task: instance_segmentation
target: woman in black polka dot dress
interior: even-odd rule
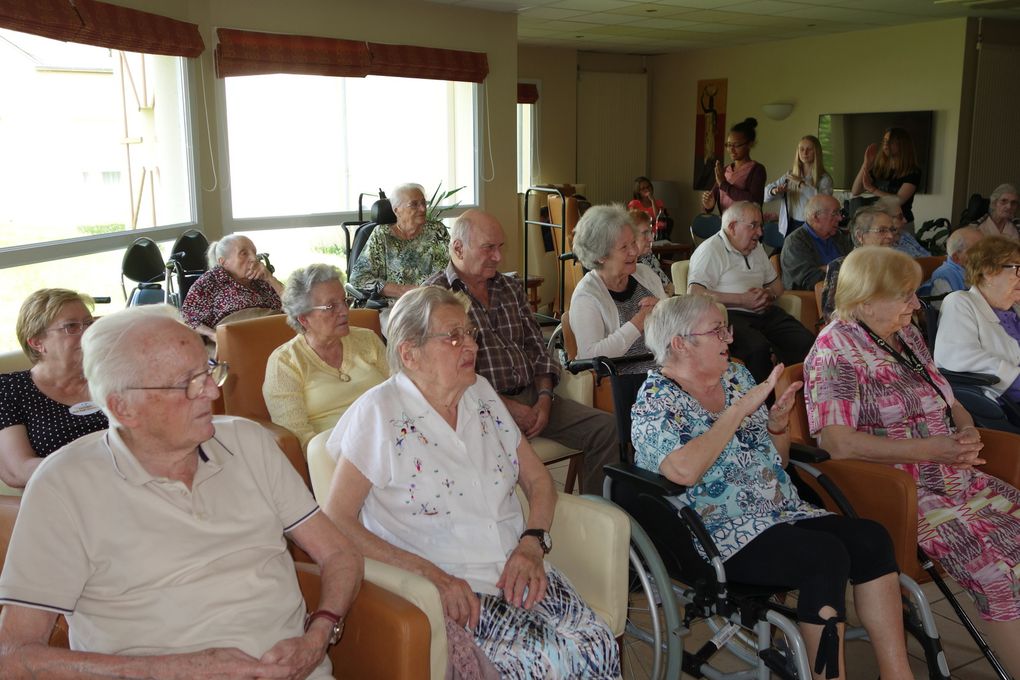
[[[33,363],[31,370],[0,375],[0,478],[11,487],[24,487],[32,473],[44,457],[79,437],[109,427],[106,415],[91,400],[82,369],[81,336],[93,320],[91,312],[92,302],[87,296],[65,289],[42,289],[31,294],[22,305],[17,322],[17,335],[22,347]]]

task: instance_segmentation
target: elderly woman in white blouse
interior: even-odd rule
[[[338,463],[324,510],[368,557],[420,574],[437,586],[450,629],[465,631],[503,678],[614,678],[620,676],[619,651],[608,627],[584,604],[566,579],[543,559],[552,548],[549,532],[557,499],[551,477],[489,383],[475,373],[477,331],[466,311],[469,304],[463,296],[432,285],[406,292],[395,305],[390,320],[387,352],[393,376],[358,399],[339,421],[326,446]],[[519,483],[531,508],[526,522],[515,491]]]
[[[649,267],[638,262],[639,253],[633,225],[627,212],[620,205],[594,206],[586,211],[576,226],[572,250],[588,272],[577,285],[572,295],[569,322],[577,341],[579,359],[603,356],[614,358],[648,354],[643,338],[644,322],[656,302],[667,297],[659,278]],[[631,373],[645,373],[654,363],[650,360],[621,366],[621,371]]]

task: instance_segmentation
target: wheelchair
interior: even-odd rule
[[[122,262],[121,284],[127,307],[151,304],[162,304],[168,301],[168,294],[162,283],[166,275],[166,265],[158,246],[152,239],[145,237],[138,237],[125,251]],[[126,289],[125,278],[136,283],[129,296]]]
[[[186,297],[191,285],[209,269],[206,255],[209,245],[207,238],[201,231],[190,229],[182,234],[173,245],[170,258],[166,262],[166,282],[169,302],[176,307],[180,307]]]
[[[359,195],[359,220],[340,224],[345,236],[346,268],[346,276],[349,281],[354,264],[361,255],[371,234],[377,226],[393,224],[397,221],[391,204],[384,191],[380,189],[377,200],[371,205],[369,221],[363,220],[360,202],[366,194]],[[389,302],[381,295],[381,285],[377,284],[366,288],[359,288],[347,283],[345,287],[351,308],[385,309]]]
[[[683,674],[715,680],[764,679],[774,676],[788,680],[809,680],[814,659],[810,659],[797,626],[795,608],[786,604],[787,591],[729,582],[720,555],[699,517],[690,507],[674,505],[669,499],[685,489],[662,476],[634,466],[630,435],[630,410],[642,382],[638,376],[619,375],[618,366],[629,360],[600,358],[572,362],[567,368],[573,372],[592,369],[601,380],[611,380],[621,446],[621,463],[607,466],[604,495],[632,516],[631,549],[631,595],[623,647],[624,671],[635,677],[677,679]],[[920,642],[932,680],[946,680],[951,676],[930,605],[916,582],[901,574],[905,631]],[[845,516],[856,517],[853,506],[817,465],[829,457],[821,450],[796,444],[791,447],[789,472],[803,499],[823,507],[823,494]],[[693,624],[705,621],[714,636],[697,650],[687,648]],[[734,671],[723,670],[713,658],[724,648],[745,667]],[[868,638],[864,629],[847,626],[844,639],[848,641]]]

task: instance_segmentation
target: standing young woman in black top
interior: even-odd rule
[[[901,128],[891,127],[885,131],[880,145],[872,143],[866,149],[863,162],[852,187],[852,194],[856,196],[866,192],[880,197],[894,195],[900,199],[904,216],[909,224],[915,222],[912,210],[913,199],[921,180],[921,171],[917,164],[913,143],[907,131]]]

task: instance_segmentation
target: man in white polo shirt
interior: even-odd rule
[[[362,556],[320,510],[297,472],[260,426],[244,419],[212,416],[211,406],[226,375],[225,365],[210,364],[201,339],[167,306],[146,306],[121,311],[95,322],[82,339],[83,363],[93,398],[109,415],[111,429],[83,437],[45,459],[26,488],[0,581],[0,675],[4,678],[68,677],[171,678],[331,678],[331,666],[325,650],[337,640],[362,578]],[[321,567],[322,597],[315,612],[307,614],[287,545],[290,537]],[[70,650],[46,646],[58,613],[68,616]]]
[[[728,308],[729,321],[733,327],[734,337],[730,350],[732,356],[741,359],[759,384],[767,378],[773,367],[772,354],[787,365],[802,361],[813,344],[814,336],[798,321],[773,303],[784,291],[782,281],[773,268],[760,242],[763,232],[762,213],[755,203],[744,201],[735,203],[724,212],[720,232],[699,245],[691,257],[688,281],[688,293],[710,294]]]

